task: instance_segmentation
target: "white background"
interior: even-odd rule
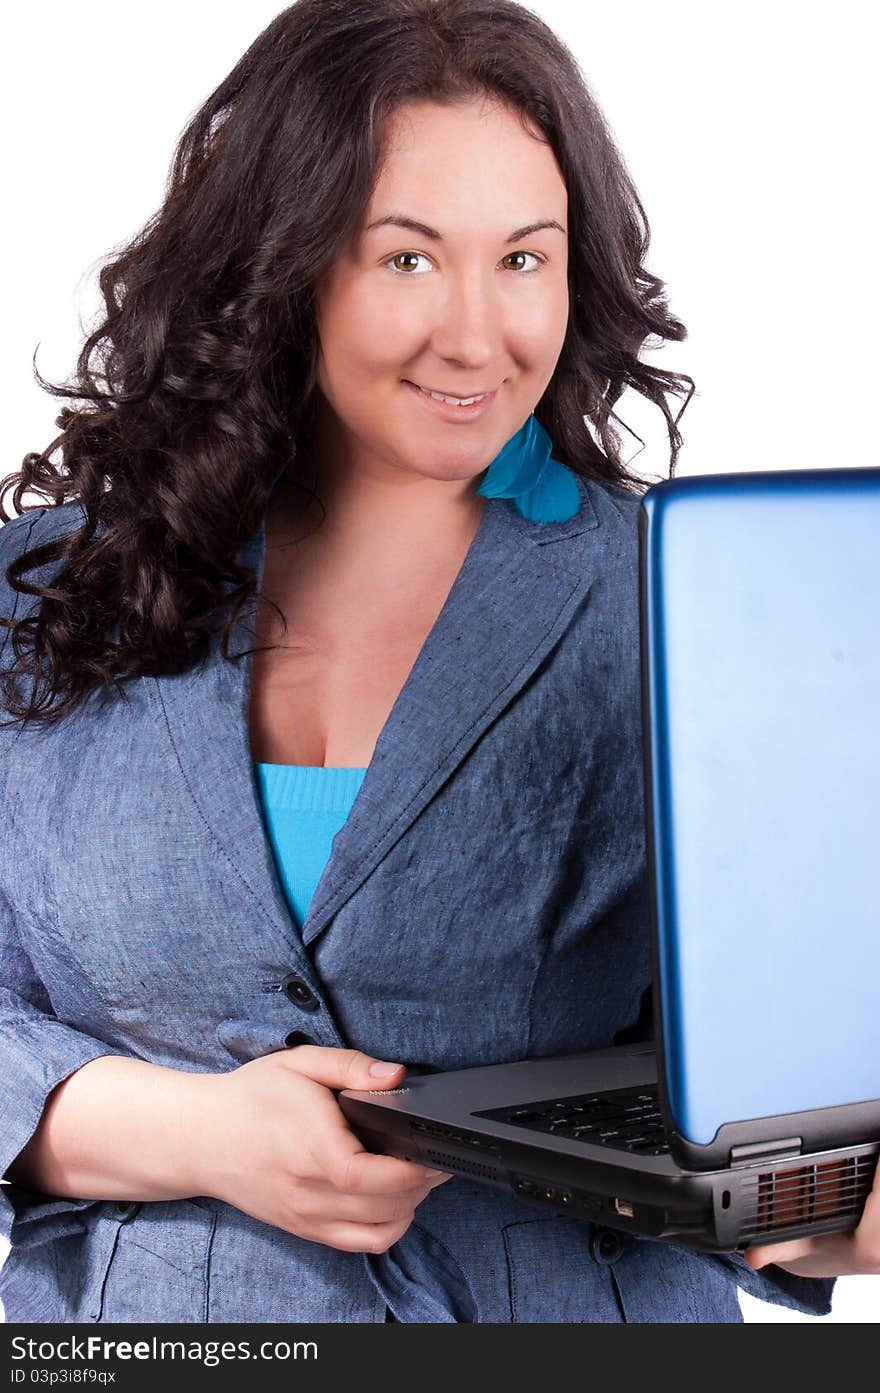
[[[561,0],[534,0],[532,6],[571,47],[612,126],[653,228],[648,268],[667,283],[672,310],[689,328],[689,339],[654,356],[657,365],[692,374],[699,387],[680,424],[686,439],[677,473],[877,465],[877,449],[862,408],[875,399],[878,304],[873,196],[877,138],[872,5],[863,0],[826,4],[741,0],[735,7],[687,0],[632,0],[612,6]],[[16,470],[25,451],[46,448],[59,407],[32,379],[31,356],[45,377],[63,379],[72,372],[82,332],[98,308],[96,272],[101,261],[143,223],[161,201],[173,146],[188,118],[282,5],[257,0],[153,0],[150,6],[119,5],[118,0],[43,0],[32,7],[16,6],[6,21],[7,51],[2,96],[7,208],[0,237],[8,274],[2,346],[5,434],[0,477]],[[667,475],[663,417],[630,393],[617,412],[647,443],[637,466],[649,479]],[[839,1281],[830,1321],[880,1321],[880,1277],[855,1277]],[[815,1320],[742,1297],[747,1321]]]

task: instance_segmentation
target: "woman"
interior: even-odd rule
[[[663,395],[689,381],[638,362],[645,336],[684,337],[641,262],[648,242],[637,196],[569,54],[539,20],[510,2],[299,0],[262,34],[184,133],[163,210],[101,276],[108,316],[85,345],[70,395],[92,405],[59,416],[62,436],[14,477],[50,501],[2,531],[5,692],[2,900],[3,1199],[12,1246],[0,1287],[10,1321],[738,1321],[737,1287],[808,1312],[827,1312],[831,1282],[611,1235],[575,1218],[547,1216],[490,1187],[364,1151],[344,1124],[333,1090],[399,1085],[407,1068],[451,1068],[605,1045],[633,1019],[648,978],[637,671],[635,485],[619,462],[611,408],[628,383],[662,407],[675,457],[680,441]]]

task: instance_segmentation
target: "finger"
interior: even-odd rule
[[[429,1192],[424,1189],[382,1196],[359,1195],[343,1193],[325,1185],[301,1185],[296,1189],[295,1210],[311,1228],[339,1221],[360,1224],[374,1224],[411,1222],[416,1208]]]
[[[880,1165],[878,1165],[872,1189],[866,1199],[860,1220],[855,1232],[860,1244],[873,1250],[875,1254],[880,1253]]]
[[[783,1243],[760,1245],[748,1248],[744,1251],[743,1256],[753,1270],[758,1270],[765,1265],[791,1260],[796,1260],[810,1255],[813,1251],[814,1239],[807,1238]]]
[[[812,1238],[805,1238],[784,1243],[759,1245],[746,1250],[743,1255],[754,1271],[773,1262],[796,1275],[813,1277],[876,1273],[880,1270],[880,1169],[878,1175],[865,1203],[860,1221],[855,1229]]]
[[[340,1192],[368,1195],[387,1195],[422,1187],[427,1183],[442,1183],[443,1173],[440,1175],[419,1163],[373,1153],[364,1149],[352,1134],[348,1132],[347,1137],[340,1137],[325,1165],[324,1175]]]
[[[309,1181],[325,1180],[339,1192],[382,1195],[423,1188],[427,1182],[433,1185],[449,1178],[447,1173],[426,1167],[419,1163],[369,1152],[351,1129],[334,1096],[326,1087],[317,1086],[311,1104],[308,1129],[301,1134],[300,1141],[310,1164],[307,1170],[300,1169],[300,1177]]]
[[[319,1173],[340,1191],[349,1193],[385,1195],[421,1186],[427,1181],[439,1180],[445,1174],[416,1163],[367,1151],[351,1129],[338,1104],[333,1100],[332,1109],[321,1113],[320,1126],[310,1138],[309,1145]]]
[[[363,1224],[343,1221],[324,1224],[318,1229],[313,1237],[306,1232],[300,1235],[313,1241],[346,1251],[378,1254],[385,1251],[401,1238],[410,1226],[411,1218],[393,1223]]]
[[[375,1192],[375,1198],[390,1198],[397,1194],[414,1205],[421,1202],[435,1189],[455,1177],[451,1174],[444,1172],[433,1172],[429,1170],[423,1172],[423,1178],[415,1183],[401,1187],[398,1191],[388,1190]],[[323,1176],[307,1177],[307,1183],[317,1191],[328,1196],[338,1197],[341,1193],[353,1193],[357,1196],[368,1200],[372,1193],[368,1191],[344,1192]]]
[[[301,1044],[278,1054],[282,1066],[302,1074],[331,1089],[386,1090],[397,1085],[405,1074],[405,1065],[381,1060],[357,1050]]]
[[[807,1238],[779,1244],[763,1245],[747,1250],[744,1255],[750,1266],[756,1269],[774,1262],[794,1275],[806,1277],[829,1277],[851,1274],[861,1270],[855,1259],[852,1232],[827,1234],[816,1238]]]

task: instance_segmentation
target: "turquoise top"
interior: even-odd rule
[[[268,832],[280,878],[293,914],[302,928],[312,898],[330,855],[334,837],[346,820],[365,776],[366,768],[320,767],[255,763],[255,770]]]

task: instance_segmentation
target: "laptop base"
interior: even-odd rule
[[[501,1115],[534,1112],[558,1102],[603,1094],[643,1094],[656,1087],[655,1051],[636,1044],[557,1058],[409,1076],[401,1088],[380,1092],[342,1091],[337,1099],[353,1130],[370,1150],[415,1161],[510,1190],[528,1204],[648,1238],[671,1240],[705,1252],[734,1252],[756,1244],[851,1229],[857,1224],[872,1184],[880,1143],[835,1148],[806,1155],[755,1155],[746,1162],[712,1171],[687,1171],[666,1151],[625,1149],[618,1135],[616,1145],[550,1132],[544,1117],[538,1130],[526,1118]]]

